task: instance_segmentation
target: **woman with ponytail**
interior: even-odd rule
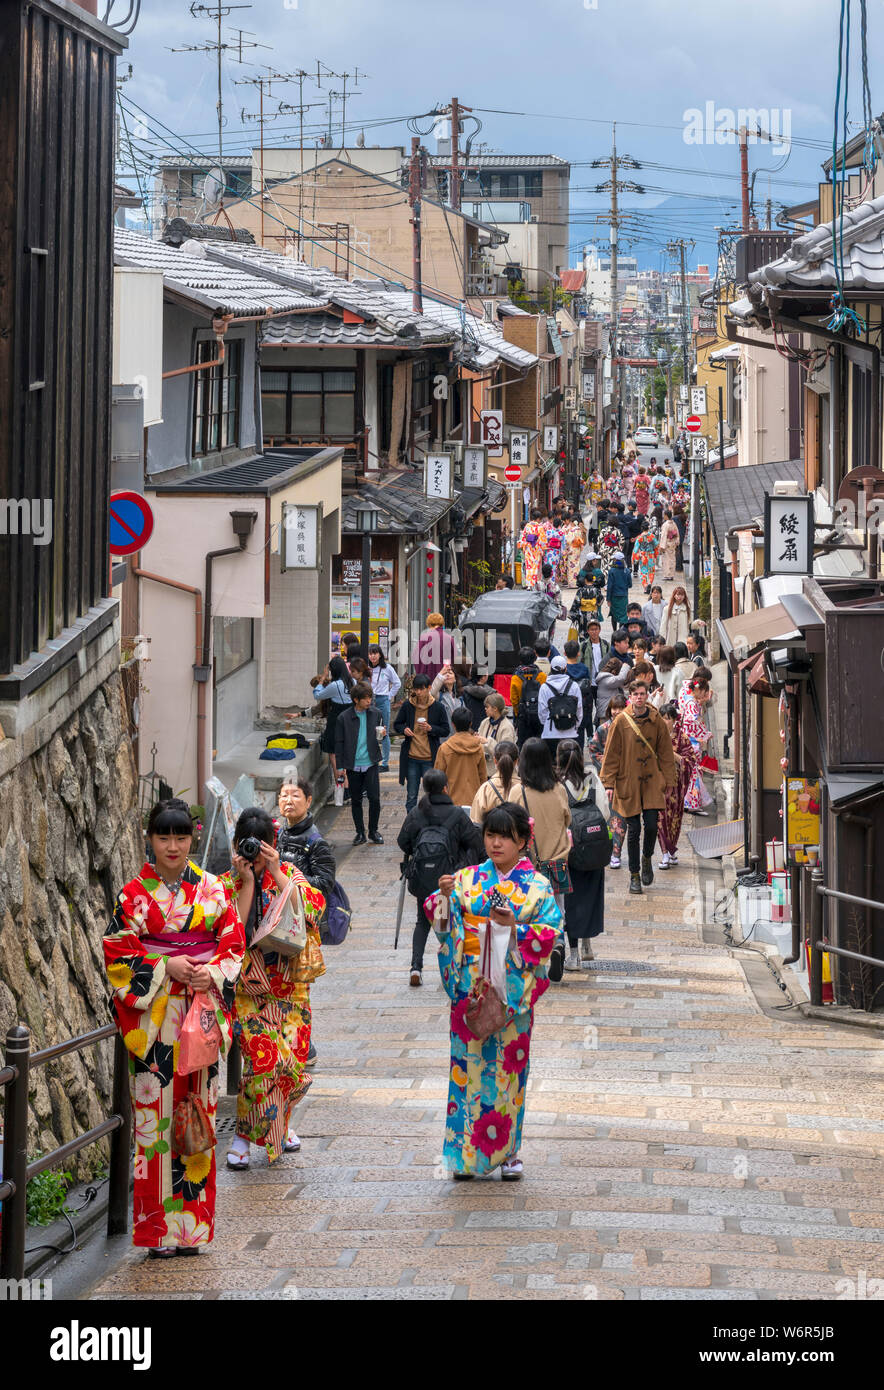
[[[480,826],[488,810],[507,801],[515,802],[520,797],[522,785],[517,772],[519,752],[515,744],[506,740],[496,745],[494,749],[495,770],[491,777],[480,787],[473,800],[470,813],[471,820]]]

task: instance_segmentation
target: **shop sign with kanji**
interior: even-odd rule
[[[814,527],[813,497],[809,495],[769,495],[765,496],[764,539],[764,571],[766,575],[812,575]]]
[[[321,568],[321,526],[322,510],[321,505],[299,505],[283,502],[281,527],[282,537],[280,545],[281,567],[283,572],[293,569],[314,570]]]

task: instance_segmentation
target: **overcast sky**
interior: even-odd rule
[[[454,96],[475,109],[484,125],[476,139],[504,153],[555,153],[576,163],[609,154],[612,120],[618,121],[618,152],[673,167],[668,170],[644,168],[630,177],[661,192],[623,197],[624,207],[643,210],[633,249],[644,265],[663,265],[662,246],[670,236],[693,236],[698,242],[689,262],[714,259],[716,225],[739,225],[739,152],[734,144],[705,143],[706,129],[695,121],[686,136],[686,111],[714,109],[719,126],[743,110],[756,110],[775,135],[791,137],[777,148],[759,142],[750,148],[750,169],[758,169],[754,202],[762,219],[768,194],[776,206],[800,202],[814,194],[826,145],[831,146],[839,13],[836,0],[747,0],[724,6],[705,0],[594,0],[598,8],[586,8],[583,0],[448,0],[442,4],[397,0],[258,0],[223,19],[222,37],[229,42],[233,28],[244,28],[269,48],[245,51],[248,67],[224,60],[225,153],[256,139],[256,125],[241,121],[241,108],[258,111],[255,89],[234,85],[235,79],[256,74],[268,63],[278,70],[315,69],[317,59],[337,73],[360,71],[359,94],[348,100],[348,120],[364,124],[366,144],[409,145],[411,135],[404,118],[425,113]],[[160,120],[174,133],[168,143],[189,152],[217,150],[215,55],[168,50],[214,39],[215,21],[191,16],[186,0],[146,0],[126,57],[135,71],[124,92],[154,118],[134,141],[140,151],[159,148]],[[607,171],[576,167],[572,172],[571,264],[576,263],[583,242],[608,235],[593,219],[609,198],[593,191]],[[869,67],[873,80],[884,48],[884,6],[871,7]],[[323,103],[343,82],[328,77],[321,90],[306,80],[303,99]],[[861,112],[858,62],[852,62],[849,113],[855,127]],[[267,142],[284,137],[293,137],[295,117],[267,125]],[[275,88],[270,106],[297,100],[297,84]],[[308,124],[326,120],[327,106],[305,112]],[[340,102],[333,105],[335,138],[340,132]],[[854,33],[851,52],[858,60],[859,34]],[[494,107],[524,115],[491,114]],[[882,109],[873,85],[873,109]],[[398,120],[372,129],[372,121]]]

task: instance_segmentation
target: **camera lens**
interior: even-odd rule
[[[261,852],[261,842],[255,837],[251,836],[243,839],[239,845],[239,852],[242,857],[251,863],[258,857]]]

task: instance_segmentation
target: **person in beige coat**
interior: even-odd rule
[[[691,629],[691,620],[690,605],[685,588],[678,585],[672,592],[661,622],[660,633],[666,645],[674,647],[678,642],[684,642]]]
[[[515,769],[518,761],[518,749],[514,743],[503,742],[496,745],[494,750],[495,772],[479,789],[473,801],[470,811],[470,817],[476,824],[481,825],[487,812],[495,807],[508,801],[520,802],[522,785]]]
[[[485,702],[485,719],[479,724],[478,735],[483,741],[486,754],[486,763],[489,776],[494,772],[494,750],[497,744],[504,742],[516,743],[516,731],[513,722],[506,714],[506,705],[502,695],[492,690],[488,695]]]
[[[450,796],[454,804],[464,807],[470,807],[479,788],[487,779],[484,742],[471,729],[471,719],[468,711],[461,707],[453,709],[450,717],[454,731],[450,737],[440,744],[434,766],[447,775]]]
[[[642,680],[635,680],[629,688],[629,704],[612,722],[607,736],[600,778],[609,795],[612,809],[626,821],[631,893],[643,893],[643,886],[653,883],[652,853],[657,834],[658,815],[665,805],[665,790],[674,785],[677,776],[671,739],[666,725],[658,711],[648,703],[648,687]],[[640,841],[643,825],[644,841],[640,864]]]
[[[532,855],[539,872],[548,879],[559,907],[564,908],[564,895],[572,888],[567,864],[571,845],[568,829],[572,820],[567,792],[557,777],[549,745],[540,738],[529,738],[523,743],[519,758],[519,775],[522,786],[519,796],[533,822]],[[563,942],[554,948],[550,958],[549,977],[554,984],[563,978],[565,953]]]

